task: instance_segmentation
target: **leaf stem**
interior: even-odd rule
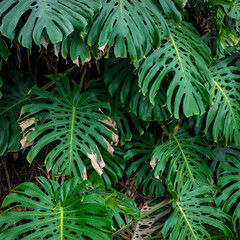
[[[80,84],[79,82],[80,93],[82,91],[83,83],[86,75],[87,67],[85,67],[83,71],[83,73],[81,77]]]
[[[155,208],[154,208],[146,213],[142,215],[141,215],[140,219],[136,219],[130,223],[124,226],[120,229],[112,234],[111,236],[113,237],[117,235],[121,232],[135,224],[139,221],[140,221],[150,215],[154,212],[173,202],[175,200],[173,199],[172,199],[166,203]]]

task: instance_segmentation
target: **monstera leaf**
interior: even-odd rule
[[[130,2],[127,0],[111,0],[113,1],[103,0],[103,7],[99,15],[95,20],[88,36],[88,44],[91,46],[97,42],[99,46],[104,46],[107,42],[110,47],[114,44],[114,53],[117,58],[120,57],[126,58],[128,53],[132,61],[143,58],[148,42],[155,46],[160,46],[160,33],[156,24],[152,11],[157,11],[156,15],[160,18],[163,25],[167,28],[166,23],[160,12],[158,3],[151,0],[145,1],[133,0]]]
[[[232,32],[234,32],[238,37],[239,40],[240,38],[240,0],[238,0],[234,3],[236,4],[232,7],[229,7],[225,6],[226,18],[227,25],[228,25]],[[231,23],[235,22],[234,23],[234,24]]]
[[[130,95],[132,86],[135,81],[136,77],[136,70],[134,66],[130,63],[129,59],[117,59],[112,56],[104,62],[104,68],[105,70],[102,76],[107,87],[111,95],[115,94],[118,90],[120,97],[120,102],[124,104],[129,96]]]
[[[236,45],[239,41],[239,8],[239,0],[226,0],[218,1],[210,0],[212,1],[204,0],[205,3],[214,21],[217,31],[217,43],[219,48],[220,46],[224,49],[226,49],[229,45],[231,46]]]
[[[166,120],[170,115],[166,107],[166,99],[165,95],[162,91],[158,93],[155,99],[155,105],[152,105],[149,100],[149,96],[143,96],[141,92],[139,92],[139,88],[137,84],[137,72],[136,68],[132,65],[128,59],[123,59],[119,60],[112,57],[105,61],[105,71],[102,77],[108,87],[109,91],[112,95],[115,93],[116,101],[116,105],[114,102],[113,106],[120,105],[122,103],[127,105],[128,101],[130,110],[141,119],[145,121],[159,121]],[[120,109],[114,108],[118,111],[125,108],[124,106],[120,106]],[[118,95],[121,97],[118,100]],[[136,119],[134,122],[137,123]]]
[[[239,121],[240,117],[240,105],[238,100],[239,96],[240,87],[238,69],[239,71],[239,66],[235,66],[231,64],[237,57],[233,55],[233,56],[227,58],[219,61],[210,68],[212,76],[212,81],[213,83],[210,89],[213,103],[207,114],[206,127],[205,131],[209,130],[210,124],[212,127],[212,133],[214,141],[216,142],[220,139],[225,138],[226,145],[227,144],[235,141],[236,145],[240,145],[240,125]]]
[[[25,76],[18,72],[14,71],[10,71],[4,76],[3,74],[3,81],[4,83],[2,88],[3,96],[0,101],[0,157],[6,152],[14,152],[19,151],[20,147],[20,143],[21,137],[20,128],[18,120],[19,120],[20,116],[21,109],[24,103],[27,103],[30,98],[28,94],[29,91],[33,86],[36,82],[35,78],[29,74]]]
[[[163,90],[164,89],[160,89],[157,93],[154,100],[154,106],[150,101],[149,93],[148,93],[144,96],[140,91],[139,93],[139,88],[137,84],[137,81],[135,81],[132,88],[131,94],[130,107],[131,111],[144,121],[160,121],[167,120],[170,116],[170,114],[166,106],[167,98],[166,100],[166,95]]]
[[[134,135],[134,141],[130,142],[131,143],[126,143],[125,148],[124,161],[128,161],[134,157],[134,162],[132,162],[126,172],[129,178],[132,174],[135,174],[136,180],[136,186],[142,188],[145,195],[151,196],[153,195],[157,197],[163,196],[165,192],[165,187],[162,182],[162,179],[156,178],[154,176],[154,172],[149,163],[151,158],[152,153],[156,145],[155,139],[151,132],[146,131],[143,136]]]
[[[108,216],[104,198],[99,196],[93,192],[89,181],[81,182],[81,179],[76,177],[69,180],[60,185],[53,181],[48,182],[44,177],[39,177],[38,181],[43,188],[45,192],[41,191],[34,183],[23,183],[16,188],[11,194],[6,197],[1,208],[12,206],[0,216],[0,239],[12,240],[23,234],[25,235],[22,239],[30,240],[41,239],[89,239],[96,240],[109,239],[108,234],[111,230],[112,221]],[[27,210],[23,211],[9,211],[13,207],[20,207]]]
[[[178,127],[176,127],[174,132],[169,134],[169,139],[158,145],[154,150],[152,156],[151,163],[150,163],[154,170],[155,177],[161,178],[162,174],[167,170],[167,180],[169,185],[173,184],[175,190],[177,187],[178,193],[188,178],[196,188],[197,186],[196,182],[200,180],[203,182],[207,182],[207,178],[210,182],[211,174],[211,170],[207,165],[203,157],[206,156],[214,158],[212,153],[209,148],[206,147],[201,139],[197,136],[191,136],[188,131],[187,125],[185,124],[179,128],[181,129],[175,133]]]
[[[103,170],[102,178],[105,184],[103,184],[109,188],[113,185],[117,183],[123,176],[124,171],[126,163],[124,162],[123,157],[123,150],[120,148],[116,147],[114,148],[114,152],[112,155],[107,151],[103,149],[102,151],[101,149],[102,156],[106,164]],[[90,159],[86,158],[83,163],[86,165],[87,172],[89,172],[93,167],[91,163]],[[96,171],[95,174],[91,174],[89,178],[96,178],[98,175]]]
[[[90,87],[94,87],[96,93],[98,97],[101,101],[107,101],[109,102],[111,107],[111,111],[109,115],[114,121],[115,126],[118,130],[119,134],[120,146],[124,145],[126,141],[131,141],[132,137],[132,133],[134,129],[134,128],[130,126],[134,126],[141,135],[144,131],[143,128],[146,127],[143,121],[142,121],[136,116],[131,112],[127,104],[125,106],[121,101],[122,93],[125,94],[123,88],[119,89],[119,91],[114,90],[112,96],[109,96],[109,93],[105,86],[100,82],[98,81],[91,81],[88,86]],[[108,71],[112,78],[105,77],[105,74],[102,74],[106,81],[106,79],[110,79],[114,81],[114,74],[112,74],[115,70],[112,71]],[[117,79],[124,81],[123,76],[117,76]],[[109,89],[112,87],[109,84]],[[128,91],[126,88],[126,92]],[[110,91],[114,89],[109,90]],[[130,85],[131,87],[131,82]],[[130,91],[130,86],[129,89]]]
[[[204,84],[207,82],[211,82],[211,76],[205,61],[203,59],[209,60],[210,51],[201,38],[196,32],[192,25],[184,23],[180,28],[176,26],[171,26],[171,34],[169,40],[162,43],[161,47],[147,56],[147,58],[139,68],[139,79],[138,83],[144,96],[149,90],[149,97],[151,104],[155,103],[154,99],[158,92],[162,84],[162,81],[167,75],[169,84],[167,91],[167,106],[169,110],[173,114],[175,118],[179,118],[180,107],[187,118],[192,115],[198,115],[204,113],[206,108],[206,103],[211,104],[209,94]]]
[[[169,233],[171,235],[167,238],[170,240],[183,240],[187,239],[191,240],[208,239],[213,239],[210,231],[208,231],[208,226],[213,227],[218,230],[218,234],[220,235],[220,231],[224,232],[225,236],[231,238],[232,234],[226,223],[223,219],[230,221],[231,217],[224,213],[220,210],[214,207],[214,198],[212,192],[218,189],[214,186],[199,186],[196,190],[191,190],[190,187],[191,183],[189,182],[185,184],[181,193],[173,203],[174,210],[170,217],[166,221],[162,230],[164,237],[168,236]]]
[[[2,58],[6,60],[9,56],[10,55],[10,51],[4,42],[1,35],[0,36],[0,59]],[[0,63],[1,65],[1,61]]]
[[[80,31],[76,29],[74,29],[74,32],[64,37],[64,38],[61,44],[57,44],[58,46],[56,47],[60,50],[63,57],[66,58],[67,58],[69,54],[70,56],[74,63],[76,63],[79,67],[80,63],[80,61],[83,65],[85,61],[91,60],[91,54],[87,46],[86,40],[82,40],[84,39],[80,36]]]
[[[221,206],[223,211],[227,213],[228,213],[232,208],[234,212],[233,215],[233,221],[234,229],[237,233],[239,231],[240,211],[240,205],[239,201],[240,197],[239,193],[240,191],[240,152],[239,150],[237,155],[231,155],[231,153],[227,155],[226,154],[225,160],[220,167],[222,171],[221,175],[219,179],[218,184],[221,188],[222,192],[218,198],[217,197],[217,202],[218,206]]]
[[[223,143],[219,143],[215,144],[211,144],[211,148],[214,155],[214,158],[211,164],[211,167],[210,167],[217,177],[218,180],[220,178],[220,174],[223,172],[223,168],[219,166],[223,165],[227,166],[231,166],[232,162],[231,161],[232,158],[227,158],[227,156],[232,156],[234,160],[234,158],[238,158],[238,157],[240,153],[240,147],[238,147],[234,145],[227,146]]]
[[[73,90],[71,90],[70,81],[63,75],[59,75],[59,81],[53,76],[49,76],[50,79],[57,81],[57,93],[44,91],[37,87],[32,89],[31,94],[36,96],[40,99],[45,100],[46,103],[30,104],[24,106],[24,111],[28,113],[28,117],[34,116],[39,113],[44,112],[48,112],[48,117],[43,121],[37,121],[36,128],[29,134],[28,141],[30,142],[38,137],[37,142],[30,151],[27,157],[28,161],[32,162],[38,153],[47,145],[55,142],[55,146],[48,153],[45,160],[48,168],[52,170],[52,174],[54,175],[60,172],[69,175],[73,174],[77,175],[78,171],[84,173],[84,165],[81,158],[81,153],[89,157],[94,168],[99,174],[102,174],[102,170],[105,165],[104,161],[98,147],[98,145],[112,153],[113,149],[107,139],[117,141],[117,135],[109,128],[113,129],[113,125],[111,119],[102,113],[100,109],[109,109],[109,104],[105,102],[100,102],[91,91],[80,93],[80,86],[74,82]]]
[[[0,29],[1,33],[12,40],[15,38],[15,30],[21,17],[28,12],[30,12],[26,22],[21,29],[19,33],[18,40],[24,47],[31,48],[32,46],[32,37],[36,44],[40,46],[40,40],[43,30],[45,29],[52,43],[56,43],[62,41],[63,37],[63,34],[68,35],[74,31],[74,27],[82,31],[84,30],[89,21],[93,17],[94,13],[100,9],[101,5],[101,0],[71,0],[67,1],[61,0],[16,0],[4,0],[0,2],[0,16],[2,19],[2,23]]]

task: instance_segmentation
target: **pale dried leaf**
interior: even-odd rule
[[[59,58],[59,52],[55,44],[54,45],[54,54],[57,58],[58,60]]]
[[[83,180],[87,180],[88,179],[87,174],[87,172],[86,167],[84,167],[82,176]]]
[[[108,119],[110,120],[99,120],[97,121],[101,122],[107,126],[108,126],[115,129],[116,131],[116,122],[110,118]]]
[[[107,145],[108,147],[107,151],[112,155],[113,155],[114,149],[108,141],[102,136],[103,140]]]
[[[105,161],[101,160],[101,162],[98,162],[97,157],[97,155],[96,154],[92,152],[91,154],[87,153],[87,157],[91,160],[91,163],[93,167],[101,177],[102,173],[103,173],[103,164],[104,166],[103,162]]]
[[[25,130],[26,129],[35,123],[35,118],[30,118],[20,123],[20,126],[23,133]],[[22,113],[22,109],[20,115],[20,117]]]
[[[101,162],[100,160],[99,164],[102,169],[105,167],[105,163],[100,152],[98,148],[98,146],[96,146],[97,149],[100,155],[101,159]]]
[[[90,62],[91,60],[91,55],[90,57],[85,59],[84,62],[84,64]]]
[[[102,46],[98,47],[99,50],[103,52],[107,51],[106,50],[106,48],[108,44],[108,39],[107,42]]]
[[[78,57],[77,59],[73,60],[74,65],[75,64],[79,67],[80,66],[80,62]]]
[[[117,146],[119,141],[119,136],[113,132],[112,133],[112,139],[115,144],[113,145],[116,146]]]
[[[155,166],[157,165],[156,162],[155,158],[153,157],[150,162],[150,165],[154,171]]]
[[[47,48],[49,44],[50,43],[46,42],[46,40],[43,35],[42,33],[40,40],[40,44],[47,50]]]
[[[27,141],[28,135],[30,134],[28,134],[24,136],[23,137],[20,141],[21,145],[21,150],[25,149],[25,148],[30,146],[33,145],[34,141],[30,142]]]

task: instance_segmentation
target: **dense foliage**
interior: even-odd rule
[[[0,217],[0,239],[88,239],[99,240],[118,239],[167,239],[171,240],[240,239],[240,76],[240,0],[68,0],[1,0],[0,5],[0,156],[5,169],[10,153],[17,153],[32,165],[36,165],[43,170],[34,182],[23,182],[3,200]]]

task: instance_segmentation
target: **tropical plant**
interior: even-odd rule
[[[32,167],[40,172],[36,182],[23,182],[21,176],[17,175],[18,185],[5,199],[0,210],[0,239],[97,239],[170,239],[187,240],[210,239],[240,239],[239,173],[240,161],[240,70],[239,46],[240,29],[239,20],[240,0],[68,0],[1,0],[0,5],[0,194],[3,167],[9,187],[10,178],[7,163],[16,156],[28,161]],[[149,202],[155,202],[150,207]]]

